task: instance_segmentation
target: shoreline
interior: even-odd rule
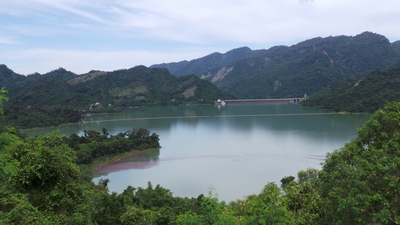
[[[111,157],[108,159],[103,160],[101,159],[98,161],[93,162],[91,166],[92,168],[92,174],[94,179],[96,175],[100,175],[109,174],[107,173],[96,173],[96,171],[98,171],[107,167],[121,163],[128,162],[133,162],[129,159],[131,159],[135,156],[140,156],[137,158],[146,158],[147,154],[146,153],[152,150],[158,149],[162,148],[160,147],[161,148],[156,148],[141,150],[133,150],[133,152],[129,152]]]

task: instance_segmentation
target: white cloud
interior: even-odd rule
[[[255,43],[268,42],[272,39],[280,39],[285,36],[308,36],[320,33],[338,35],[342,32],[350,33],[355,28],[374,31],[368,27],[379,29],[379,25],[386,26],[387,23],[394,24],[399,18],[395,11],[400,5],[398,1],[386,1],[356,0],[352,1],[336,0],[297,0],[264,1],[256,0],[238,0],[233,2],[225,0],[182,1],[148,0],[124,1],[100,1],[88,0],[84,1],[48,0],[29,0],[25,3],[19,2],[20,4],[31,7],[33,11],[44,14],[48,13],[52,15],[61,12],[71,16],[63,20],[82,20],[81,23],[69,23],[75,28],[92,26],[96,29],[103,29],[107,31],[113,31],[147,38],[201,43],[213,41],[233,41]]]
[[[17,41],[13,40],[9,38],[4,37],[0,37],[0,45],[16,45],[21,44]]]
[[[9,56],[0,56],[0,62],[13,62],[28,70],[27,61],[31,67],[28,73],[38,70],[42,73],[61,66],[78,73],[87,72],[82,70],[125,67],[130,67],[139,64],[149,65],[155,63],[168,62],[185,59],[190,60],[190,56],[200,57],[199,52],[206,54],[217,51],[228,51],[227,47],[256,46],[260,48],[268,48],[278,44],[291,45],[303,40],[319,36],[355,35],[365,31],[371,31],[387,36],[391,41],[400,40],[400,12],[400,1],[396,0],[377,1],[373,0],[263,0],[142,0],[129,1],[116,0],[11,0],[3,2],[0,11],[0,19],[7,22],[0,27],[0,32],[7,35],[0,38],[0,43],[8,47],[2,50],[14,55],[24,54],[22,58],[16,57],[11,60]],[[25,49],[21,50],[21,45],[12,49],[13,39],[23,44]],[[189,48],[192,50],[186,51],[177,49]],[[128,61],[132,57],[136,60]]]

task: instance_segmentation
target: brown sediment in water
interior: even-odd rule
[[[134,169],[146,169],[151,167],[156,166],[159,164],[159,159],[155,160],[139,161],[146,159],[148,156],[147,151],[141,151],[139,152],[135,152],[127,155],[107,162],[101,163],[100,164],[96,166],[95,170],[92,172],[95,174],[107,174],[120,171]],[[131,161],[134,160],[136,161]]]

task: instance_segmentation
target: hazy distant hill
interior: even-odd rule
[[[219,53],[213,53],[198,59],[196,59],[189,61],[184,61],[171,63],[167,63],[157,64],[150,66],[150,68],[165,68],[169,70],[172,75],[179,76],[177,77],[192,74],[199,76],[199,75],[213,69],[218,68],[229,65],[239,60],[247,58],[260,53],[264,50],[252,50],[247,47],[242,47],[240,48],[234,49],[223,54]]]
[[[111,72],[92,71],[87,74],[77,75],[62,68],[50,72],[43,75],[37,74],[26,76],[16,74],[4,65],[0,65],[0,85],[4,86],[9,92],[9,100],[6,105],[45,107],[80,108],[87,109],[91,103],[100,102],[104,105],[123,106],[178,104],[191,102],[198,103],[210,103],[219,98],[223,97],[221,91],[209,81],[202,80],[194,75],[189,76],[177,77],[170,74],[166,69],[152,68],[140,66],[125,70],[119,70]]]
[[[393,42],[392,45],[395,50],[400,54],[400,39],[399,41]]]
[[[307,106],[317,106],[326,109],[331,109],[336,111],[359,112],[373,112],[383,107],[387,101],[400,101],[400,65],[389,69],[377,70],[370,73],[366,76],[360,79],[348,79],[344,81],[335,83],[329,87],[309,97],[309,99],[302,102],[302,105]]]
[[[319,37],[304,41],[292,46],[278,46],[249,55],[237,60],[230,64],[219,67],[200,74],[200,70],[193,72],[202,78],[211,81],[227,93],[240,98],[265,98],[298,97],[315,93],[335,82],[369,72],[376,69],[390,67],[400,60],[399,42],[391,44],[384,36],[369,32],[365,32],[356,36],[339,36],[323,38]],[[171,71],[176,70],[177,64],[162,64]],[[193,60],[187,63],[197,63],[206,61]],[[202,69],[208,66],[202,64]]]

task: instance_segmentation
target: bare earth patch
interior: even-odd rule
[[[195,86],[186,90],[182,93],[186,99],[187,98],[194,96],[195,91],[197,88],[197,86]]]

